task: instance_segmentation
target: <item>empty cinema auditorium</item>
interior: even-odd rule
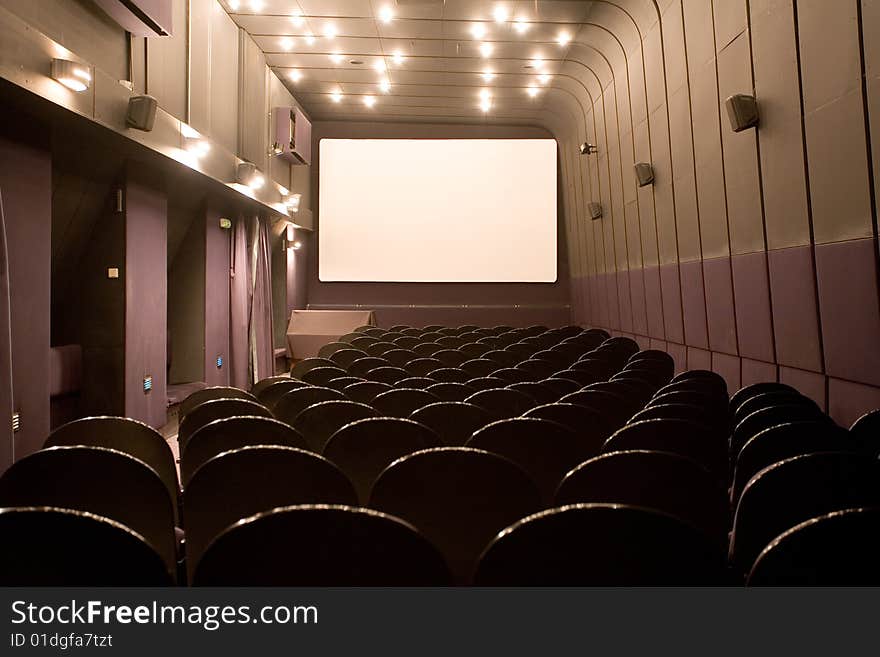
[[[880,586],[880,2],[871,0],[0,0],[0,410],[6,418],[0,444],[0,586],[11,587],[150,587],[176,595],[284,587],[465,591],[536,589],[805,589]]]

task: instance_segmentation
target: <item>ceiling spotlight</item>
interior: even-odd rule
[[[495,78],[495,73],[488,69],[486,69],[481,73],[483,80],[488,82]]]
[[[560,32],[556,39],[557,43],[561,46],[567,45],[571,40],[571,36],[566,32]]]
[[[479,94],[481,99],[486,100],[490,98],[491,96],[489,89],[484,88],[480,90]]]
[[[530,62],[531,67],[535,69],[542,69],[544,65],[544,60],[539,57],[535,57],[537,58],[533,58]]]
[[[387,5],[380,9],[379,16],[380,20],[385,23],[389,23],[393,18],[394,14],[392,8]]]
[[[493,14],[495,21],[501,23],[505,22],[508,18],[508,10],[503,6],[499,5],[495,7]]]
[[[285,37],[280,40],[280,45],[282,49],[286,51],[290,51],[293,47],[294,43],[293,39]]]
[[[529,96],[533,98],[537,96],[539,92],[539,88],[534,85],[529,85],[527,88],[527,92]]]
[[[524,18],[518,17],[514,22],[513,26],[516,31],[521,34],[525,33],[528,29],[529,25]]]
[[[376,71],[381,73],[386,71],[386,62],[382,59],[378,59],[374,62],[373,67]]]
[[[297,82],[301,79],[302,75],[302,73],[298,70],[295,69],[290,72],[288,76],[291,81],[293,82]]]
[[[481,110],[485,113],[489,111],[491,108],[491,100],[487,98],[486,98],[481,101],[480,106]]]
[[[363,99],[364,104],[368,107],[373,107],[376,101],[374,96],[370,95],[367,95],[363,97]]]
[[[263,6],[263,1],[261,0],[251,0],[250,5],[251,9],[255,12],[259,12],[262,10]]]
[[[240,4],[239,0],[229,0],[228,4],[229,8],[233,11],[237,11],[239,9],[240,5]]]
[[[326,38],[330,39],[334,39],[337,35],[337,31],[335,26],[331,24],[325,25],[323,33]]]
[[[402,64],[404,59],[404,57],[402,53],[398,50],[393,53],[393,60],[394,64],[398,66]]]
[[[315,41],[315,37],[313,35],[309,34],[304,37],[305,41],[306,41],[307,45],[314,45]]]
[[[331,98],[334,103],[340,103],[343,97],[343,94],[337,91],[331,94]]]
[[[488,58],[492,53],[493,49],[493,45],[488,42],[484,42],[480,44],[480,52],[482,56]]]
[[[69,89],[78,92],[86,91],[90,87],[91,77],[88,67],[77,62],[61,59],[53,59],[51,63],[51,77]]]
[[[538,80],[542,85],[546,85],[549,81],[550,79],[550,75],[546,74],[541,74],[539,75],[538,76]]]
[[[383,79],[380,83],[379,85],[382,92],[387,93],[389,92],[391,88],[391,84],[389,80],[387,79]]]
[[[304,23],[304,19],[300,11],[296,10],[294,14],[289,18],[292,24],[297,27],[301,27]]]
[[[328,56],[330,56],[331,61],[337,64],[341,63],[343,60],[343,55],[339,53],[332,53]]]
[[[476,39],[482,39],[486,35],[487,31],[485,26],[481,23],[475,23],[471,28],[471,32],[472,36]]]
[[[587,155],[594,154],[598,152],[598,148],[594,145],[587,142],[585,142],[580,145],[579,150],[582,155]]]

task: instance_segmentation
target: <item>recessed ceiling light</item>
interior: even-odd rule
[[[482,77],[486,82],[490,81],[495,77],[495,73],[488,69],[486,69],[481,73]]]
[[[508,12],[506,8],[501,5],[495,7],[493,14],[495,21],[501,23],[505,22],[508,18]]]
[[[239,9],[240,5],[240,4],[239,0],[229,0],[228,4],[229,8],[233,11],[237,11]]]
[[[402,53],[398,50],[393,53],[393,60],[394,64],[399,66],[403,63],[404,59],[404,57]]]
[[[343,55],[339,53],[331,53],[329,56],[332,62],[338,64],[342,62],[343,60]]]
[[[384,72],[387,68],[384,59],[378,59],[373,63],[373,68],[378,72]]]
[[[491,93],[489,89],[485,88],[484,88],[480,90],[479,94],[481,99],[486,100],[490,98],[491,97]]]
[[[301,12],[299,10],[295,10],[295,12],[291,15],[290,20],[293,25],[297,27],[301,27],[304,23],[304,19]]]
[[[544,65],[544,61],[541,58],[537,57],[530,61],[531,66],[536,69],[542,69]]]
[[[538,87],[534,85],[529,85],[527,88],[527,92],[529,96],[534,98],[538,95],[539,91]]]
[[[305,40],[308,45],[314,45],[315,41],[315,37],[313,35],[309,34],[304,37]]]
[[[250,0],[250,5],[251,9],[255,12],[260,12],[263,7],[263,0]]]
[[[560,32],[556,39],[558,44],[561,46],[564,46],[570,42],[571,36],[566,32]]]
[[[493,49],[493,45],[488,42],[484,42],[480,44],[480,52],[483,57],[489,57],[492,53]]]
[[[389,92],[391,88],[391,84],[389,80],[387,79],[383,79],[380,83],[380,90],[385,93]]]
[[[289,74],[289,79],[294,82],[296,82],[300,80],[302,76],[302,74],[299,70],[293,69]]]
[[[393,9],[387,5],[380,9],[379,16],[380,20],[385,23],[389,23],[393,19],[394,15]]]
[[[280,45],[282,49],[288,51],[292,49],[294,44],[293,39],[287,37],[280,40]]]
[[[481,23],[474,23],[471,28],[471,33],[474,38],[478,39],[482,39],[486,35],[487,31],[485,26]]]
[[[538,76],[538,79],[540,83],[545,85],[549,82],[550,78],[550,75],[546,74],[542,74]]]
[[[335,92],[331,94],[331,98],[334,103],[340,103],[343,97],[342,93],[338,92]]]
[[[363,97],[363,103],[368,107],[373,107],[376,101],[374,96],[370,95],[367,95]]]
[[[335,26],[331,24],[324,25],[323,33],[326,38],[330,39],[334,39],[337,35],[337,31]]]
[[[488,99],[483,99],[480,104],[480,108],[484,113],[488,112],[491,108],[491,101]]]
[[[521,34],[525,33],[528,30],[529,26],[528,22],[522,17],[518,17],[514,22],[513,26],[516,31]]]

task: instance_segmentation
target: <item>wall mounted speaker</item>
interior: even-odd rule
[[[144,131],[151,131],[154,126],[158,104],[156,98],[148,95],[139,95],[130,97],[126,117],[126,123],[129,127]]]
[[[601,218],[603,214],[602,207],[600,203],[592,202],[588,204],[588,209],[592,220],[597,220]]]
[[[639,188],[654,183],[654,174],[652,165],[648,163],[640,162],[634,165],[635,173]]]
[[[739,132],[758,125],[759,119],[757,102],[755,96],[744,94],[736,94],[729,97],[725,100],[725,104],[731,127],[734,132]]]

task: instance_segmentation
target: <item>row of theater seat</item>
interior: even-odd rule
[[[295,365],[289,377],[266,378],[249,391],[213,387],[193,394],[180,407],[180,484],[166,443],[154,430],[124,418],[89,418],[54,431],[43,450],[18,462],[0,480],[1,526],[23,526],[33,539],[17,550],[37,571],[7,569],[2,579],[18,583],[142,583],[352,585],[461,584],[648,584],[781,583],[876,583],[879,573],[870,552],[878,547],[877,413],[864,417],[850,432],[838,427],[809,400],[782,383],[758,384],[737,392],[730,401],[724,380],[709,371],[686,372],[674,378],[672,358],[597,330],[559,329],[364,327]],[[62,554],[41,552],[42,540],[54,533],[81,523],[80,542]],[[144,554],[121,562],[121,542]],[[185,536],[185,549],[175,539],[174,526]],[[103,548],[88,544],[89,531]]]

